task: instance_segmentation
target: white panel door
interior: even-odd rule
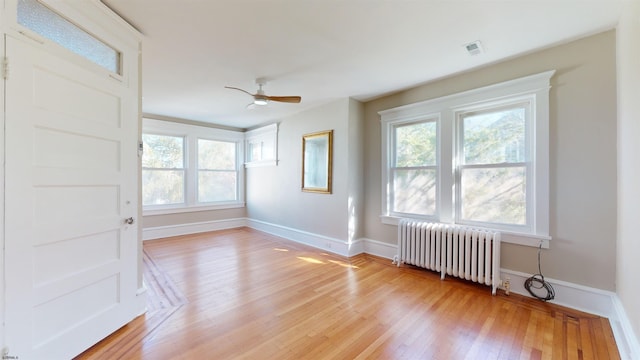
[[[7,36],[6,52],[11,68],[6,84],[5,202],[6,286],[5,332],[8,355],[26,359],[70,359],[137,316],[135,301],[137,286],[137,223],[127,224],[125,220],[137,215],[137,97],[118,80],[89,70],[45,51],[37,44],[33,45]]]

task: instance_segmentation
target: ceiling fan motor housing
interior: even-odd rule
[[[259,90],[257,94],[254,95],[254,101],[253,103],[257,105],[267,105],[269,101],[268,97],[266,95],[260,94],[261,90]]]
[[[227,88],[236,90],[241,91],[253,97],[254,100],[252,104],[262,106],[266,105],[271,101],[291,103],[301,103],[301,96],[269,96],[264,93],[263,87],[266,83],[266,79],[260,78],[256,79],[256,83],[259,87],[255,94],[251,94],[251,93],[245,90],[236,87],[224,86]]]

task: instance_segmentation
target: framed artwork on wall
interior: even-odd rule
[[[329,130],[303,135],[302,140],[302,191],[329,194],[331,193],[332,177],[332,158],[333,136],[333,130]]]

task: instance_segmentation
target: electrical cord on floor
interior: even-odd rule
[[[539,245],[538,254],[538,273],[525,280],[524,286],[530,294],[534,297],[543,301],[553,300],[555,296],[555,292],[551,284],[545,281],[541,269],[541,260],[540,260],[542,245],[542,240]]]

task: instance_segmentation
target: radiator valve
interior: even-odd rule
[[[506,278],[503,282],[503,288],[504,290],[506,295],[509,295],[510,293],[510,278]]]

